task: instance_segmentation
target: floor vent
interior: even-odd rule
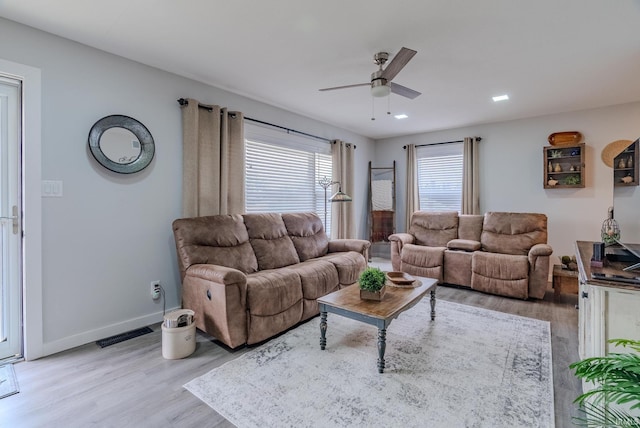
[[[147,327],[143,327],[143,328],[120,334],[103,339],[96,341],[96,344],[102,348],[121,342],[140,336],[154,332],[151,328]]]

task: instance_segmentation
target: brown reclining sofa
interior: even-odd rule
[[[367,264],[369,241],[354,239],[328,240],[320,218],[314,213],[261,214],[225,215],[178,219],[172,223],[182,281],[182,306],[195,311],[196,326],[232,348],[245,344],[254,344],[265,340],[319,313],[316,299],[340,288],[356,283]]]
[[[399,233],[389,236],[393,269],[415,275],[438,279],[442,283],[463,286],[488,293],[523,299],[544,297],[548,282],[550,256],[553,250],[547,243],[547,218],[545,214],[531,213],[489,212],[483,215],[460,215],[456,212],[434,212],[418,211],[412,214],[409,233]]]

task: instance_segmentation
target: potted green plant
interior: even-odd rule
[[[378,268],[374,267],[369,267],[363,271],[359,278],[360,298],[366,300],[374,300],[381,301],[386,290],[385,283],[386,285],[386,274]]]
[[[617,346],[628,347],[637,353],[611,353],[603,357],[593,357],[571,364],[570,368],[574,370],[577,377],[596,384],[595,388],[579,396],[575,400],[581,407],[585,417],[574,418],[574,422],[579,425],[591,427],[640,427],[640,416],[635,416],[624,410],[611,406],[611,404],[623,405],[631,411],[640,409],[640,341],[621,339],[613,339],[609,341]]]

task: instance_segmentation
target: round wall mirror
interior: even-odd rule
[[[130,117],[122,115],[111,115],[101,119],[94,124],[90,131],[88,141],[90,150],[95,159],[103,166],[112,171],[125,174],[134,173],[140,171],[149,165],[154,156],[155,148],[153,137],[147,128],[140,122]]]

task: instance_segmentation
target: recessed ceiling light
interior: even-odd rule
[[[393,116],[397,119],[404,119],[409,117],[405,114],[400,114]]]
[[[494,102],[504,101],[509,99],[509,96],[506,94],[498,96],[496,96],[492,97],[492,98]]]

